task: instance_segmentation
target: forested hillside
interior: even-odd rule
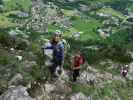
[[[132,100],[133,98],[133,0],[0,0],[0,100]],[[49,68],[45,64],[46,61],[43,53],[42,46],[47,42],[52,39],[53,33],[57,31],[63,32],[62,37],[66,42],[65,47],[66,50],[63,68],[63,74],[59,78],[52,81],[48,78],[50,78]],[[85,59],[85,64],[81,67],[80,74],[76,83],[71,81],[72,74],[71,63],[71,59],[77,50],[80,50],[83,55]],[[125,66],[128,66],[128,73],[125,78],[121,72]]]

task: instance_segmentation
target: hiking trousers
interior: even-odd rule
[[[78,76],[79,76],[79,73],[80,69],[74,69],[73,72],[73,81],[76,81]]]
[[[57,74],[56,76],[57,72],[56,74],[57,67],[59,67],[60,71],[58,71],[58,74],[61,74],[60,70],[61,72],[61,63],[53,63],[52,67],[51,65],[50,68],[50,72],[53,77],[55,76],[56,78]]]

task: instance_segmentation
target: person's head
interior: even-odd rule
[[[126,66],[124,67],[128,69],[130,67],[128,65],[124,65]]]
[[[76,50],[76,56],[81,56],[81,51],[80,50]]]
[[[81,54],[81,51],[79,50],[78,49],[77,54]]]
[[[61,31],[57,30],[58,31],[55,31],[53,35],[54,35],[53,38],[55,42],[59,42],[61,39],[62,35]]]

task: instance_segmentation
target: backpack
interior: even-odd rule
[[[77,67],[85,63],[85,60],[83,56],[82,55],[79,57],[75,56],[74,59],[74,66]]]
[[[85,58],[81,55],[79,62],[81,65],[85,63]]]

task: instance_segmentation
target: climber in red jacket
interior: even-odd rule
[[[76,81],[78,76],[79,76],[79,72],[82,64],[83,65],[85,62],[85,60],[80,51],[77,51],[72,61],[72,65],[73,75],[73,81]]]

